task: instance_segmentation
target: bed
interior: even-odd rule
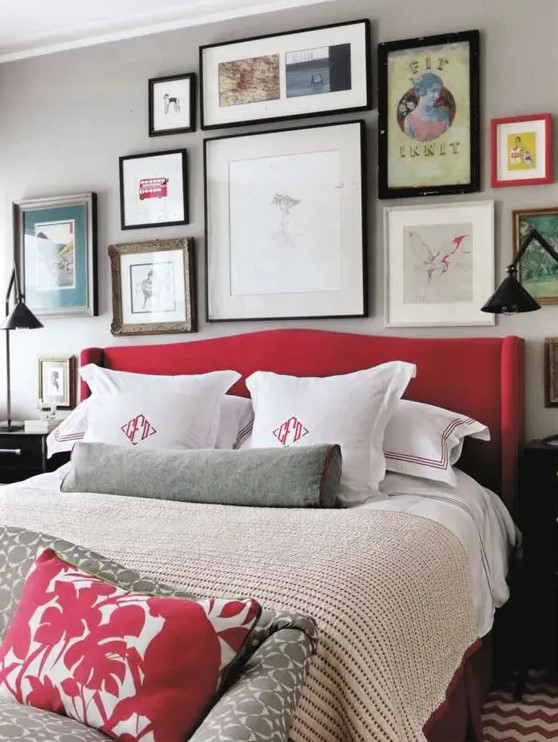
[[[478,488],[478,511],[494,510],[495,530],[479,537],[482,526],[462,503],[443,502],[436,492],[419,496],[395,483],[382,507],[310,511],[166,503],[98,495],[66,496],[25,482],[5,488],[0,497],[1,523],[47,532],[91,548],[142,573],[203,595],[228,588],[255,596],[272,609],[289,608],[315,616],[322,638],[290,733],[294,742],[399,741],[421,739],[444,742],[464,740],[467,732],[481,740],[480,709],[490,681],[490,631],[495,591],[505,592],[505,586],[487,584],[475,594],[473,562],[493,559],[484,551],[505,518],[483,488],[497,492],[510,512],[514,510],[517,452],[523,433],[523,342],[521,338],[412,339],[299,329],[279,329],[183,343],[85,349],[80,364],[94,363],[107,368],[145,374],[199,374],[221,369],[235,369],[243,375],[229,393],[247,397],[245,378],[257,369],[303,377],[343,374],[397,359],[416,364],[418,372],[404,397],[462,412],[489,426],[491,442],[468,439],[459,462],[468,493]],[[445,509],[456,522],[455,528],[431,512]],[[471,546],[457,536],[460,528],[472,532]],[[513,543],[511,532],[498,557]],[[500,584],[505,578],[505,567],[500,565]],[[90,392],[82,385],[82,399]]]

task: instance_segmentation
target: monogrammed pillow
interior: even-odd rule
[[[153,376],[111,371],[91,365],[82,368],[81,374],[90,386],[92,393],[87,412],[87,429],[83,437],[84,441],[105,443],[130,447],[178,449],[211,448],[215,446],[220,418],[221,404],[227,389],[237,381],[241,375],[234,371],[218,371],[206,374],[182,376]]]
[[[255,416],[251,442],[251,447],[307,446],[322,443],[340,444],[343,460],[343,468],[338,499],[342,505],[347,506],[365,501],[378,494],[377,486],[385,474],[386,466],[382,445],[385,428],[394,406],[415,374],[417,368],[411,363],[395,361],[364,370],[338,376],[322,377],[294,377],[259,371],[251,375],[246,382],[251,393]]]

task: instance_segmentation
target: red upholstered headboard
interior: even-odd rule
[[[468,440],[459,466],[485,485],[499,493],[510,510],[514,509],[518,444],[523,440],[524,412],[524,341],[520,337],[435,339],[364,335],[305,329],[279,329],[171,344],[90,348],[81,351],[81,364],[94,363],[111,369],[154,374],[178,374],[199,373],[228,368],[241,372],[244,378],[231,389],[234,394],[247,396],[244,377],[259,369],[300,376],[323,376],[345,373],[396,359],[412,362],[417,365],[417,377],[411,383],[404,397],[433,404],[464,413],[488,425],[491,432],[491,442]],[[90,394],[87,385],[82,382],[82,400]]]

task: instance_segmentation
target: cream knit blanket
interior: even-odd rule
[[[90,548],[137,571],[201,595],[227,594],[257,597],[268,608],[291,609],[314,616],[320,631],[319,649],[313,660],[290,736],[295,742],[406,741],[425,739],[421,728],[444,699],[445,692],[467,649],[475,642],[476,633],[465,551],[454,535],[438,524],[415,515],[366,509],[340,510],[301,510],[202,505],[94,494],[48,492],[20,487],[0,488],[0,523],[46,532]]]

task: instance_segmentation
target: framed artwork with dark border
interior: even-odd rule
[[[379,101],[379,198],[389,198],[468,193],[480,190],[479,109],[479,30],[460,32],[380,43],[378,49]]]
[[[49,317],[67,317],[96,316],[98,312],[97,299],[97,234],[96,193],[84,193],[75,195],[27,200],[13,203],[14,250],[27,306],[38,316]]]
[[[110,332],[114,335],[166,334],[197,331],[197,313],[195,283],[196,274],[194,241],[190,238],[111,244],[108,249],[111,265],[113,316]]]
[[[547,184],[552,182],[552,117],[550,113],[492,119],[490,123],[491,155],[491,187]]]
[[[219,128],[334,113],[345,113],[369,109],[371,104],[370,43],[370,23],[368,18],[312,28],[213,44],[200,47],[201,129]]]
[[[195,110],[196,92],[196,79],[195,72],[149,79],[148,84],[149,116],[149,136],[157,136],[193,132],[196,127],[196,114]]]
[[[185,148],[161,152],[156,152],[119,157],[121,230],[188,224],[187,175],[187,158]]]
[[[558,304],[558,264],[538,242],[535,237],[530,244],[517,266],[517,278],[523,286],[539,304]],[[518,210],[512,211],[513,229],[513,246],[514,256],[519,252],[521,243],[531,228],[535,228],[558,252],[558,206],[553,208],[541,208]]]
[[[364,121],[349,122],[207,139],[204,143],[206,226],[206,268],[207,320],[286,319],[320,317],[361,317],[366,315],[365,202]]]
[[[76,401],[75,356],[59,356],[39,356],[38,361],[38,399],[44,402],[55,402],[57,408],[66,409],[71,409],[75,407]]]
[[[545,398],[545,407],[558,407],[558,337],[545,338],[544,353],[544,376]]]
[[[495,316],[481,311],[481,307],[494,290],[495,261],[494,238],[494,201],[471,201],[439,204],[432,206],[384,207],[385,251],[385,287],[386,327],[456,326],[495,325]]]

